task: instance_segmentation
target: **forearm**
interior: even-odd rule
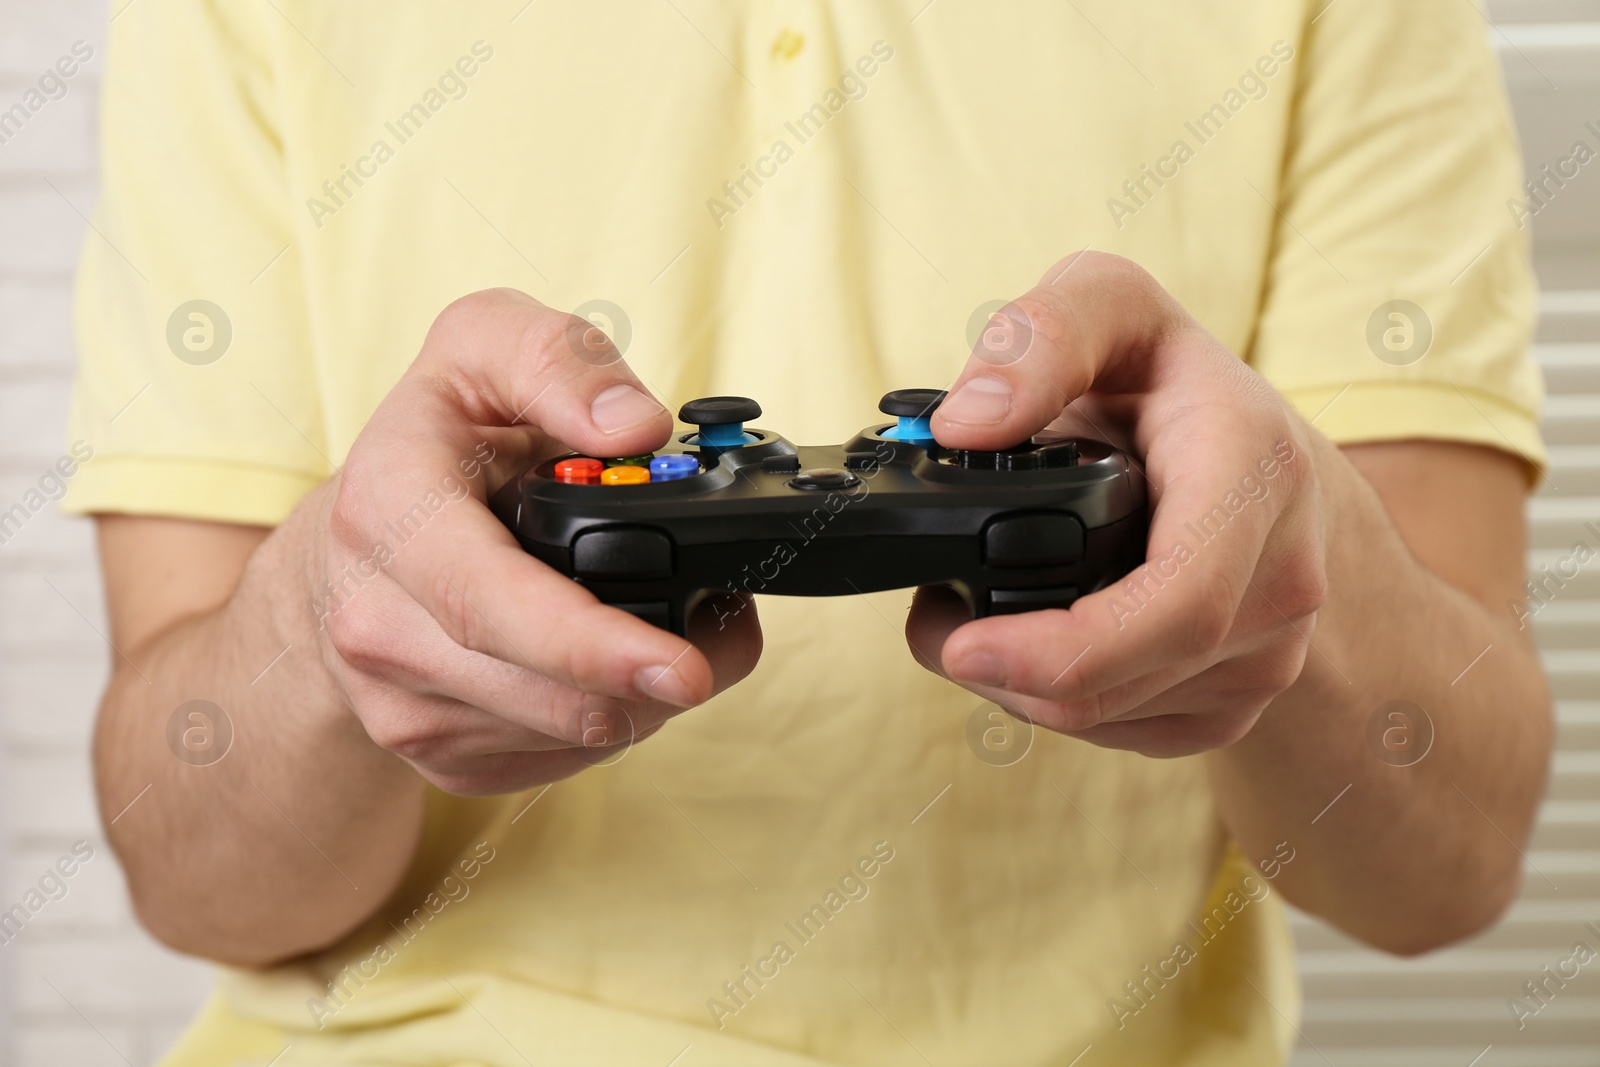
[[[396,885],[415,849],[422,822],[422,781],[401,760],[373,744],[347,706],[320,653],[308,592],[319,525],[333,487],[325,484],[254,552],[232,597],[217,611],[189,618],[120,655],[101,709],[95,744],[95,767],[100,807],[111,842],[123,863],[138,916],[156,935],[181,950],[237,964],[260,964],[327,945],[376,909]],[[221,707],[233,729],[232,744],[220,761],[199,764],[183,761],[169,745],[169,720],[179,706],[198,697]]]
[[[1304,670],[1296,683],[1273,702],[1244,740],[1211,756],[1224,818],[1248,855],[1265,857],[1279,841],[1289,841],[1297,854],[1275,883],[1298,905],[1381,947],[1400,952],[1420,951],[1474,932],[1501,912],[1519,886],[1523,847],[1542,791],[1550,746],[1549,699],[1536,654],[1510,611],[1456,588],[1424,566],[1407,547],[1375,491],[1338,449],[1311,433],[1327,535],[1328,598],[1318,613]],[[1380,758],[1387,719],[1374,731],[1370,724],[1379,707],[1399,699],[1422,707],[1432,725],[1432,744],[1418,760],[1427,726],[1414,721],[1409,743],[1419,747]]]

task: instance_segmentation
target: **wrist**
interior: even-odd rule
[[[278,529],[263,543],[241,582],[241,591],[252,585],[261,590],[261,599],[247,598],[266,609],[261,613],[269,634],[264,644],[274,648],[279,658],[263,666],[251,685],[271,683],[270,690],[289,685],[293,697],[282,704],[283,713],[306,717],[300,725],[318,733],[364,732],[352,712],[326,632],[328,581],[326,577],[327,531],[338,480],[330,479],[308,494]]]
[[[1326,726],[1346,719],[1357,728],[1368,712],[1370,679],[1360,671],[1367,658],[1363,644],[1372,635],[1374,612],[1396,611],[1409,599],[1423,595],[1415,563],[1399,541],[1378,496],[1337,445],[1297,417],[1302,433],[1296,438],[1306,462],[1302,484],[1308,495],[1307,520],[1314,522],[1327,594],[1315,615],[1294,624],[1308,642],[1303,663],[1296,680],[1268,705],[1252,734],[1259,743],[1280,730],[1304,731],[1310,718]],[[1372,582],[1362,578],[1376,570],[1385,574],[1383,604],[1375,603]]]

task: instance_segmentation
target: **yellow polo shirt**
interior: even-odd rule
[[[834,443],[872,420],[885,389],[949,383],[992,304],[1026,290],[1055,259],[1088,246],[1132,256],[1337,442],[1417,437],[1479,442],[1540,462],[1538,377],[1526,355],[1532,300],[1513,135],[1482,20],[1460,0],[1194,0],[1186,5],[1094,0],[616,0],[608,3],[141,0],[111,26],[104,99],[104,191],[85,245],[77,311],[82,360],[71,433],[95,449],[72,483],[68,507],[275,524],[338,462],[449,300],[485,286],[516,286],[557,307],[596,309],[643,378],[670,404],[716,392],[757,397],[765,425],[801,442]],[[901,636],[906,595],[761,602],[768,647],[754,676],[619,759],[540,792],[470,801],[435,794],[424,844],[405,887],[337,947],[264,973],[222,972],[218,993],[163,1065],[457,1065],[1227,1065],[1279,1063],[1292,1041],[1298,1002],[1290,943],[1272,880],[1229,847],[1200,758],[1156,761],[1040,732],[1007,748],[990,708],[914,665]]]

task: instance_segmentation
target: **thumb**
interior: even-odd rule
[[[569,448],[599,457],[631,455],[650,451],[664,444],[672,429],[672,416],[625,362],[611,337],[592,321],[552,309],[525,294],[507,288],[472,294],[453,303],[435,322],[418,361],[418,373],[446,378],[470,422],[505,426],[525,423]]]
[[[1138,392],[1148,389],[1157,366],[1162,340],[1183,313],[1152,277],[1130,261],[1103,253],[1085,252],[1058,263],[1035,288],[998,310],[981,333],[965,367],[932,418],[933,434],[942,445],[955,448],[1001,449],[1019,445],[1060,416],[1064,409],[1093,386],[1097,391]]]

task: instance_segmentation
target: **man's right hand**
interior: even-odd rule
[[[322,656],[372,740],[409,761],[425,779],[450,792],[472,794],[514,791],[575,773],[611,753],[594,751],[647,737],[674,715],[749,674],[760,653],[760,635],[752,614],[738,613],[727,630],[708,624],[710,612],[698,613],[692,643],[597,601],[582,587],[528,555],[485,505],[485,488],[562,451],[619,457],[652,451],[666,442],[673,422],[597,327],[508,289],[463,297],[440,314],[410,369],[378,408],[354,444],[328,508],[312,593],[321,618]]]
[[[277,529],[148,516],[97,516],[115,666],[96,727],[95,780],[108,837],[123,863],[136,912],[151,932],[179,950],[243,966],[269,963],[330,945],[376,911],[400,883],[416,849],[425,817],[423,780],[460,794],[506,793],[562,778],[604,760],[753,670],[762,643],[753,611],[722,630],[707,609],[690,621],[692,643],[598,602],[581,586],[527,555],[486,506],[486,493],[536,461],[569,449],[600,456],[634,455],[662,445],[672,420],[592,325],[508,290],[464,297],[439,315],[416,360],[375,411],[337,476],[311,492]],[[200,759],[173,746],[171,724],[198,698],[231,724],[232,747]]]

